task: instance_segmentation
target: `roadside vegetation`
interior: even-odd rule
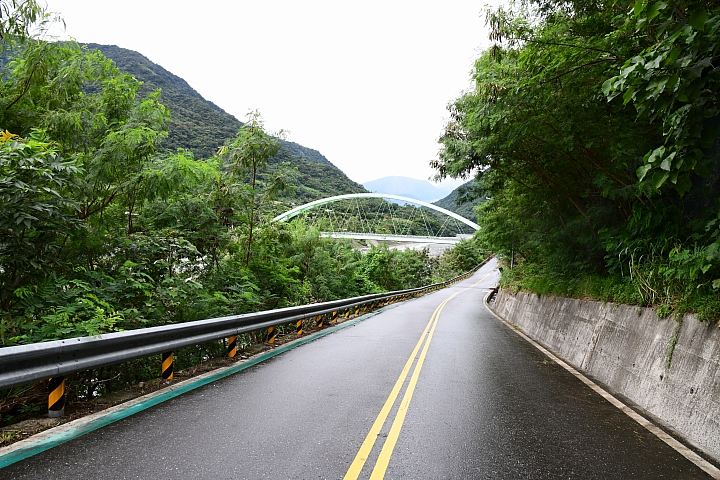
[[[159,91],[141,98],[137,80],[120,72],[98,51],[87,51],[74,43],[29,42],[9,47],[0,94],[0,226],[0,346],[7,346],[118,331],[331,300],[418,286],[449,278],[473,266],[449,252],[442,259],[431,259],[425,251],[398,251],[375,246],[365,256],[350,243],[321,238],[318,230],[301,223],[271,223],[270,219],[290,207],[279,199],[292,197],[297,172],[286,163],[273,162],[281,147],[278,138],[265,132],[260,115],[253,111],[234,139],[219,148],[216,157],[196,160],[188,150],[166,151],[159,147],[170,113],[158,100]]]
[[[481,247],[501,254],[505,265],[501,284],[508,288],[656,307],[662,316],[695,312],[702,321],[720,319],[720,168],[718,92],[720,88],[718,64],[720,4],[713,1],[586,1],[527,0],[487,12],[493,45],[476,60],[473,73],[474,87],[449,105],[450,119],[441,138],[440,159],[433,163],[440,177],[475,177],[488,200],[478,207]]]
[[[11,1],[0,4],[0,47],[3,53],[0,99],[0,347],[99,334],[331,300],[416,287],[449,279],[472,268],[483,259],[474,240],[466,240],[440,258],[430,258],[427,251],[401,251],[374,246],[364,255],[351,242],[321,238],[318,230],[300,222],[272,223],[270,219],[289,208],[296,187],[303,190],[303,201],[313,187],[301,183],[304,173],[286,162],[287,152],[281,149],[281,134],[269,135],[258,112],[251,112],[234,139],[230,139],[208,158],[197,158],[187,149],[168,150],[163,144],[172,113],[161,102],[160,90],[143,92],[140,81],[122,72],[98,50],[89,50],[73,42],[54,43],[40,40],[52,19],[34,1]],[[84,401],[158,377],[157,359],[143,359],[72,376],[68,381],[69,399]],[[46,398],[43,382],[3,392],[0,401],[0,424],[7,424],[44,411]],[[177,372],[225,355],[224,346],[217,342],[176,351]],[[265,340],[261,333],[238,337],[240,351]]]

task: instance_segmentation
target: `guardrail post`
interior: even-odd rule
[[[267,331],[267,343],[272,344],[274,343],[276,335],[276,327],[274,326],[270,326]]]
[[[322,328],[323,326],[324,315],[318,315],[316,324],[317,326],[317,328]]]
[[[237,352],[237,338],[236,336],[232,336],[228,338],[228,357],[232,358],[236,356]]]
[[[48,399],[48,417],[53,418],[63,417],[65,413],[64,411],[65,403],[65,376],[57,376],[49,379],[48,390],[49,394]]]
[[[301,319],[296,321],[296,334],[299,336],[303,334],[303,328],[302,330],[303,320]]]
[[[338,317],[338,311],[333,311],[332,314],[331,322],[333,323],[337,323]]]
[[[347,308],[344,315],[345,318],[348,318],[351,312],[351,309],[349,308]]]
[[[357,315],[359,314],[360,309],[360,305],[356,305],[354,308],[354,314]]]
[[[161,367],[162,375],[162,380],[172,380],[174,375],[173,374],[173,352],[167,352],[162,354],[162,369]]]

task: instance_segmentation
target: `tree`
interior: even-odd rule
[[[24,42],[32,36],[31,28],[39,22],[47,23],[49,20],[43,7],[36,0],[3,0],[0,4],[0,50],[5,50],[8,44],[15,42]]]
[[[489,20],[496,44],[476,61],[473,76],[476,87],[450,104],[450,120],[441,139],[440,159],[433,164],[441,176],[477,176],[491,199],[486,209],[504,211],[508,217],[502,230],[483,225],[482,232],[497,249],[501,237],[504,251],[522,251],[536,259],[542,258],[564,269],[603,271],[605,253],[601,231],[612,228],[632,216],[633,204],[639,194],[633,173],[651,140],[658,137],[658,131],[644,122],[636,122],[633,115],[617,103],[607,104],[599,94],[601,84],[623,59],[624,47],[610,33],[614,31],[614,14],[611,8],[591,7],[571,14],[557,6],[538,18],[526,10],[508,11],[501,9],[491,14]],[[511,228],[512,218],[523,218]]]
[[[13,292],[46,276],[63,263],[62,249],[68,238],[80,226],[76,215],[80,204],[67,196],[68,189],[82,171],[76,161],[63,159],[57,152],[57,146],[47,142],[43,132],[37,130],[26,140],[6,131],[0,138],[0,306],[4,312],[9,312],[12,304],[20,299]]]
[[[636,170],[640,182],[649,182],[654,189],[659,189],[668,181],[681,196],[690,191],[697,176],[708,177],[718,158],[706,157],[706,152],[716,143],[720,128],[717,118],[720,114],[717,92],[720,85],[719,71],[716,65],[720,52],[720,9],[718,3],[713,1],[645,2],[640,1],[622,5],[629,11],[628,21],[615,35],[625,38],[639,38],[636,44],[639,52],[626,60],[619,73],[604,83],[603,90],[609,101],[621,95],[624,104],[634,104],[639,117],[662,123],[663,139],[645,154],[642,165]]]
[[[248,114],[248,122],[241,127],[235,140],[228,146],[220,149],[220,155],[228,155],[231,171],[236,179],[249,180],[244,188],[236,192],[243,197],[247,213],[246,218],[248,230],[248,236],[245,257],[245,265],[249,265],[255,227],[259,220],[258,211],[263,202],[276,198],[282,192],[289,188],[290,177],[285,169],[279,169],[265,184],[261,194],[258,183],[258,175],[267,168],[269,163],[278,153],[280,149],[280,143],[279,139],[265,132],[263,122],[259,112],[255,111]]]

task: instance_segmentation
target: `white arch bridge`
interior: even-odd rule
[[[314,201],[294,208],[274,218],[273,221],[285,222],[297,217],[302,218],[309,224],[320,229],[324,237],[400,242],[454,244],[467,237],[480,228],[477,224],[455,213],[435,205],[419,200],[396,195],[375,193],[359,193],[334,196]]]

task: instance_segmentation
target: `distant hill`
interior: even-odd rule
[[[242,124],[239,120],[213,103],[205,99],[184,80],[151,61],[140,53],[112,45],[91,44],[87,44],[88,48],[100,50],[105,56],[113,60],[120,70],[133,76],[144,84],[140,91],[146,93],[162,88],[161,101],[170,109],[171,117],[167,139],[162,143],[163,148],[172,151],[182,148],[192,151],[196,159],[203,159],[213,157],[219,147],[235,137]],[[293,203],[300,203],[334,195],[367,192],[361,185],[351,180],[318,151],[295,143],[282,140],[283,147],[276,161],[285,161],[298,168],[298,179],[300,183],[296,188],[296,197]]]
[[[451,211],[460,215],[474,222],[477,222],[477,215],[474,210],[474,207],[485,201],[485,197],[478,191],[474,180],[471,180],[457,188],[444,198],[433,203],[433,204]],[[469,201],[463,201],[463,196],[468,193],[478,196],[475,200]]]
[[[443,198],[451,192],[453,187],[440,187],[432,185],[429,181],[410,178],[402,176],[389,176],[363,183],[363,185],[366,189],[376,193],[393,194],[407,197],[428,202],[431,202]]]

